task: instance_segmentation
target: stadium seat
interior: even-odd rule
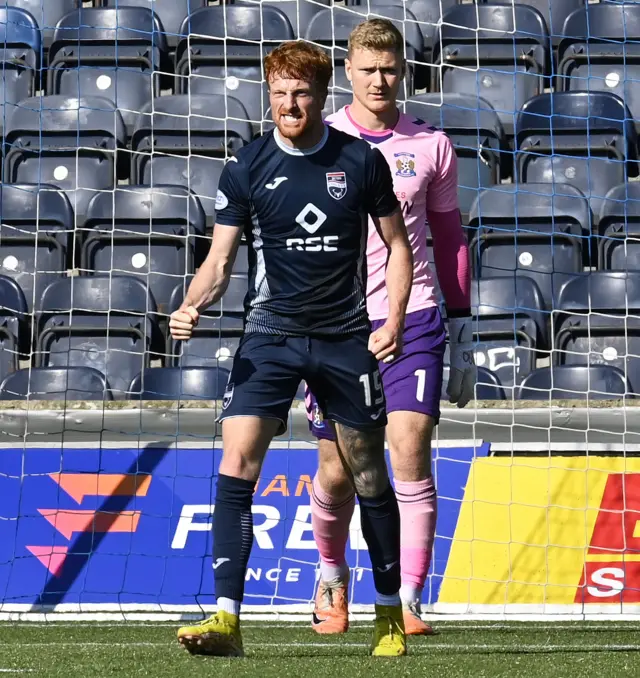
[[[304,38],[315,43],[331,49],[334,68],[333,85],[347,91],[351,91],[351,85],[347,79],[344,69],[348,38],[351,31],[367,17],[366,7],[358,6],[348,8],[335,5],[330,9],[326,9],[316,14],[307,27]],[[408,67],[405,79],[405,95],[411,95],[414,90],[413,77],[416,63],[421,57],[423,49],[423,40],[416,21],[410,12],[405,12],[404,8],[391,4],[381,4],[371,11],[376,16],[385,16],[391,19],[405,37],[405,52],[407,60],[411,62]]]
[[[215,201],[219,177],[227,158],[252,140],[253,133],[245,107],[234,97],[222,95],[194,95],[165,96],[157,98],[143,109],[131,141],[132,153],[131,177],[136,183],[149,185],[164,184],[184,185],[197,195],[203,206],[209,225],[213,225],[215,217]]]
[[[46,367],[42,368],[21,369],[8,376],[0,384],[0,400],[110,400],[111,396],[108,385],[103,374],[97,370],[89,367],[72,367],[66,368]]]
[[[457,4],[459,0],[403,0],[399,4],[413,15],[418,22],[418,27],[422,33],[424,46],[423,59],[425,63],[432,63],[432,56],[433,44],[439,32],[438,28],[444,13]],[[369,7],[372,14],[377,14],[376,5],[381,4],[374,0],[358,0],[354,2],[347,2],[347,5],[359,5],[362,9]]]
[[[517,0],[517,4],[531,6],[540,12],[544,18],[551,37],[553,46],[557,47],[561,39],[565,20],[572,12],[585,6],[587,0]],[[491,0],[479,0],[482,2],[487,2]]]
[[[199,9],[183,22],[181,33],[190,37],[180,40],[176,50],[176,78],[175,93],[180,94],[230,94],[242,102],[252,122],[259,126],[268,107],[268,98],[262,82],[262,60],[264,55],[283,40],[294,39],[294,33],[285,13],[269,5],[257,6],[220,5]]]
[[[198,324],[193,330],[191,339],[186,342],[174,341],[169,334],[167,338],[167,367],[177,366],[188,367],[222,367],[230,370],[233,358],[237,349],[244,327],[243,317],[239,314],[234,315],[226,314],[221,316],[218,309],[208,309],[201,313]],[[173,312],[181,306],[189,280],[184,283],[176,286],[170,302],[169,313]]]
[[[39,300],[46,286],[67,273],[70,235],[74,228],[74,215],[67,196],[53,186],[26,184],[1,184],[0,189],[0,274],[14,278],[24,293],[29,311],[33,310],[34,300]]]
[[[574,11],[566,20],[558,51],[557,90],[578,90],[603,91],[620,96],[636,120],[636,127],[640,126],[638,119],[640,113],[640,4],[632,3],[619,4],[601,2],[597,4],[588,4]]]
[[[64,191],[73,206],[77,221],[82,221],[89,201],[96,190],[113,190],[116,173],[117,150],[125,145],[126,135],[122,118],[111,100],[98,97],[71,98],[60,96],[34,97],[24,100],[11,117],[5,130],[4,169],[4,183],[50,184]]]
[[[259,5],[275,7],[286,15],[292,27],[296,38],[303,37],[306,28],[316,13],[331,5],[331,0],[262,0],[258,2],[255,0],[232,0],[233,4],[239,6],[254,6]]]
[[[550,42],[543,16],[535,9],[526,5],[506,4],[463,4],[452,7],[443,18],[440,38],[434,45],[434,63],[442,67],[435,69],[432,91],[454,92],[474,95],[490,102],[498,114],[507,134],[513,134],[515,116],[525,102],[547,86],[546,78],[550,62]]]
[[[134,378],[129,389],[133,397],[143,400],[217,400],[222,399],[229,376],[229,372],[221,368],[213,367],[174,367],[172,368],[154,368],[146,369]]]
[[[55,28],[62,17],[68,13],[82,5],[82,0],[6,0],[6,5],[20,8],[27,11],[33,16],[41,30],[45,49],[49,49]]]
[[[41,40],[40,32],[36,20],[27,11],[12,7],[0,8],[0,58],[3,76],[0,85],[0,136],[6,124],[6,120],[12,115],[19,102],[34,95],[40,74]]]
[[[211,306],[207,309],[207,313],[211,316],[216,318],[229,315],[239,317],[244,316],[244,300],[248,290],[248,274],[240,268],[240,264],[236,263],[236,270],[232,273],[228,287],[223,297],[218,303]],[[175,287],[170,302],[170,307],[175,310],[179,307],[187,290],[192,278],[191,276],[187,276],[181,284]]]
[[[560,292],[556,310],[553,315],[554,350],[553,357],[556,365],[592,364],[607,364],[621,369],[636,392],[640,392],[640,273],[621,271],[594,271],[590,275],[568,282]]]
[[[530,374],[523,382],[517,396],[519,400],[591,399],[595,400],[618,399],[623,397],[633,398],[630,385],[626,380],[623,372],[616,368],[609,365],[565,365],[559,366],[539,368]]]
[[[110,99],[118,107],[130,135],[139,117],[141,108],[155,96],[160,94],[162,73],[169,72],[168,47],[157,16],[149,8],[122,6],[118,9],[106,8],[82,8],[71,12],[61,19],[57,26],[49,52],[49,65],[46,94],[55,95],[59,94],[76,97],[98,96]]]
[[[78,366],[93,367],[105,375],[116,399],[126,397],[128,388],[134,376],[151,363],[151,354],[164,351],[162,338],[154,318],[157,310],[155,301],[144,283],[134,277],[114,275],[102,277],[80,277],[66,278],[49,285],[42,296],[36,316],[37,327],[36,366],[41,367],[49,366],[62,367]]]
[[[28,349],[27,320],[28,306],[21,289],[13,279],[0,275],[0,381],[10,373],[18,369],[20,351]]]
[[[580,189],[588,197],[594,216],[599,214],[602,201],[609,190],[624,181],[627,175],[637,176],[637,138],[630,112],[619,97],[607,92],[560,92],[553,94],[541,94],[526,103],[517,118],[515,143],[517,174],[521,183],[537,182],[552,183],[557,193],[561,190],[560,185],[568,183]]]
[[[636,271],[640,270],[640,184],[636,182],[627,182],[611,189],[602,205],[599,222],[599,269]]]
[[[147,283],[161,314],[167,314],[169,301],[177,282],[194,272],[196,247],[206,251],[204,213],[198,199],[184,186],[156,184],[152,186],[130,186],[118,188],[112,193],[97,193],[89,204],[83,233],[80,266],[82,274],[106,275],[113,271],[139,277]]]
[[[584,259],[589,252],[591,215],[586,197],[572,185],[565,185],[560,189],[552,184],[501,184],[481,192],[472,207],[469,219],[471,261],[476,278],[499,277],[515,278],[526,277],[533,279],[540,289],[546,309],[552,310],[563,283],[582,272]]]
[[[474,391],[474,397],[478,400],[504,400],[506,395],[497,375],[492,372],[488,369],[483,367],[477,367],[477,379]],[[448,401],[449,398],[446,391],[449,377],[450,367],[445,365],[443,371],[443,380],[441,392],[441,400]]]
[[[323,118],[336,112],[345,106],[351,104],[353,97],[351,93],[335,91],[327,97],[327,98],[323,112]]]
[[[425,120],[446,132],[454,145],[458,161],[458,197],[461,211],[466,222],[472,204],[481,189],[499,183],[502,174],[501,161],[503,157],[501,151],[507,148],[507,143],[502,125],[497,114],[489,103],[476,97],[462,94],[433,93],[416,95],[405,103],[405,112]],[[509,153],[507,162],[502,164],[508,166],[512,161]]]
[[[520,276],[511,283],[504,278],[490,278],[471,281],[473,325],[476,344],[474,350],[476,364],[487,368],[498,376],[503,386],[518,384],[535,368],[538,351],[548,346],[547,315],[543,312],[544,304],[540,290],[534,281]]]
[[[180,38],[184,37],[181,33],[181,28],[186,17],[200,8],[207,6],[208,0],[94,0],[95,4],[110,8],[135,7],[143,7],[152,10],[157,16],[160,21],[169,49],[174,50]]]

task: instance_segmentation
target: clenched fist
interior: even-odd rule
[[[172,314],[171,313],[169,325],[171,335],[174,340],[179,340],[186,341],[191,338],[193,329],[198,324],[199,314],[195,307],[191,306],[183,306]]]

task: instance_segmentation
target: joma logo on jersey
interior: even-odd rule
[[[575,603],[640,603],[640,474],[629,474],[612,473],[608,477],[586,556],[584,568],[575,599]]]

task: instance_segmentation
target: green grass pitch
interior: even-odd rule
[[[233,660],[190,656],[175,641],[175,624],[101,623],[0,623],[0,676],[33,676],[39,678],[103,678],[107,676],[169,678],[227,677],[232,678],[503,678],[615,678],[640,675],[640,623],[575,622],[539,623],[468,622],[458,621],[435,623],[439,635],[428,638],[409,639],[409,656],[399,659],[373,659],[367,656],[371,623],[357,622],[345,636],[317,636],[307,625],[246,621],[244,628],[246,658]]]

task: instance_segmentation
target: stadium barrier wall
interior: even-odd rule
[[[221,452],[214,405],[182,408],[170,403],[67,406],[6,403],[0,413],[0,614],[5,618],[41,618],[42,613],[166,617],[197,616],[213,607],[210,521],[215,505],[215,473]],[[582,616],[605,613],[617,616],[640,613],[640,463],[634,438],[640,434],[640,408],[617,406],[589,410],[560,403],[550,407],[511,409],[445,409],[434,452],[434,471],[440,498],[434,558],[424,598],[425,607],[435,614],[507,616],[520,615]],[[309,486],[316,469],[315,445],[309,438],[303,408],[293,409],[288,437],[274,441],[255,492],[255,544],[247,574],[245,606],[248,612],[266,616],[308,613],[314,593],[318,556],[311,536]],[[353,570],[351,597],[355,612],[370,612],[373,593],[370,565],[355,512],[346,555]],[[483,434],[507,429],[510,440]],[[544,442],[535,434],[539,427],[547,435]]]

